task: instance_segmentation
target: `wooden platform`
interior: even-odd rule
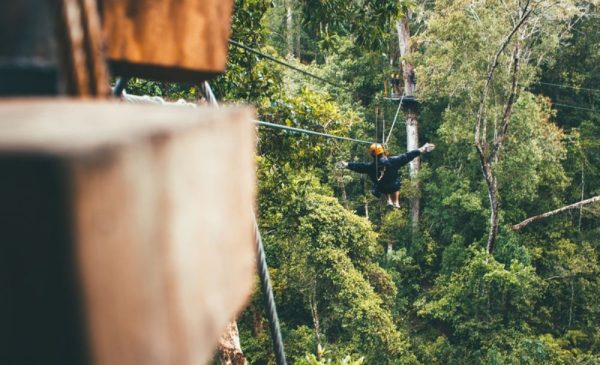
[[[170,81],[193,82],[203,81],[223,72],[226,66],[233,0],[103,0],[103,26],[106,35],[107,57],[114,75],[135,76]]]
[[[243,308],[251,292],[255,269],[255,249],[251,211],[254,205],[254,160],[255,130],[249,109],[197,109],[128,105],[106,102],[85,102],[48,100],[4,100],[0,102],[0,300],[0,364],[206,364],[227,323]]]
[[[384,100],[395,101],[402,102],[402,107],[403,109],[412,108],[419,108],[420,104],[419,100],[417,99],[413,96],[401,96],[393,95],[395,96],[387,97],[383,97]]]

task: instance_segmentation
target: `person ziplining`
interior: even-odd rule
[[[343,161],[336,163],[336,167],[341,168],[346,168],[352,171],[368,175],[374,185],[372,192],[377,197],[385,196],[388,205],[399,209],[399,189],[401,184],[400,177],[398,172],[399,168],[407,164],[414,159],[424,153],[430,152],[435,148],[435,144],[427,143],[419,148],[400,155],[389,157],[385,155],[383,145],[375,143],[369,147],[369,154],[373,157],[373,161],[369,163],[350,163]]]

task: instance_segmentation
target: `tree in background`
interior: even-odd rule
[[[437,95],[444,94],[457,98],[464,108],[463,119],[474,119],[474,142],[488,193],[490,212],[488,236],[486,245],[488,253],[492,254],[498,234],[500,218],[500,195],[497,170],[502,161],[505,143],[508,138],[515,105],[523,89],[528,87],[540,71],[540,65],[551,51],[558,49],[561,39],[576,21],[589,15],[593,1],[563,1],[559,2],[526,0],[501,3],[493,2],[472,3],[463,1],[441,2],[437,14],[431,18],[426,40],[429,44],[425,53],[428,63],[426,69],[421,69],[429,86]],[[470,34],[467,38],[454,37],[457,32]],[[455,71],[454,75],[446,74],[450,68]]]

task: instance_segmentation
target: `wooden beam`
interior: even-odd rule
[[[142,0],[103,0],[103,24],[107,41],[107,56],[114,74],[159,79],[167,81],[192,81],[199,82],[224,71],[226,65],[233,0],[166,0],[162,1]]]
[[[63,93],[74,96],[108,97],[110,93],[108,70],[103,52],[103,40],[96,0],[61,0],[57,2],[59,6],[57,34],[60,47],[60,64],[63,77],[62,84]]]
[[[253,232],[255,129],[248,109],[195,109],[115,104],[108,102],[40,101],[9,101],[0,101],[0,168],[4,172],[0,184],[0,235],[0,292],[4,293],[0,306],[0,363],[93,364],[198,364],[207,362],[227,324],[244,306],[251,292],[255,269],[255,246]]]

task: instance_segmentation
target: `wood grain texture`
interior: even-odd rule
[[[114,69],[124,68],[135,76],[143,76],[151,72],[153,66],[155,72],[162,73],[162,78],[181,79],[179,73],[187,73],[190,77],[195,72],[202,74],[223,72],[226,64],[233,0],[166,0],[162,1],[146,0],[104,0],[104,10],[103,25],[107,41],[107,55]]]
[[[109,84],[109,77],[108,70],[104,54],[104,41],[97,1],[95,0],[79,0],[80,6],[82,13],[82,22],[84,30],[87,66],[90,77],[90,88],[91,94],[97,97],[105,97],[110,95],[111,91]]]
[[[61,0],[57,2],[59,9],[57,19],[57,35],[60,47],[59,58],[59,64],[62,76],[61,87],[63,93],[72,96],[84,96],[107,97],[110,93],[108,71],[103,52],[103,37],[96,0]]]
[[[254,157],[255,132],[250,111],[243,109],[193,109],[112,104],[108,102],[77,103],[66,100],[60,103],[20,101],[0,102],[0,156],[39,155],[59,161],[67,190],[74,255],[83,298],[83,313],[89,336],[91,362],[97,364],[202,364],[209,360],[226,325],[243,307],[251,292],[255,269],[255,248],[251,213],[254,205]]]

